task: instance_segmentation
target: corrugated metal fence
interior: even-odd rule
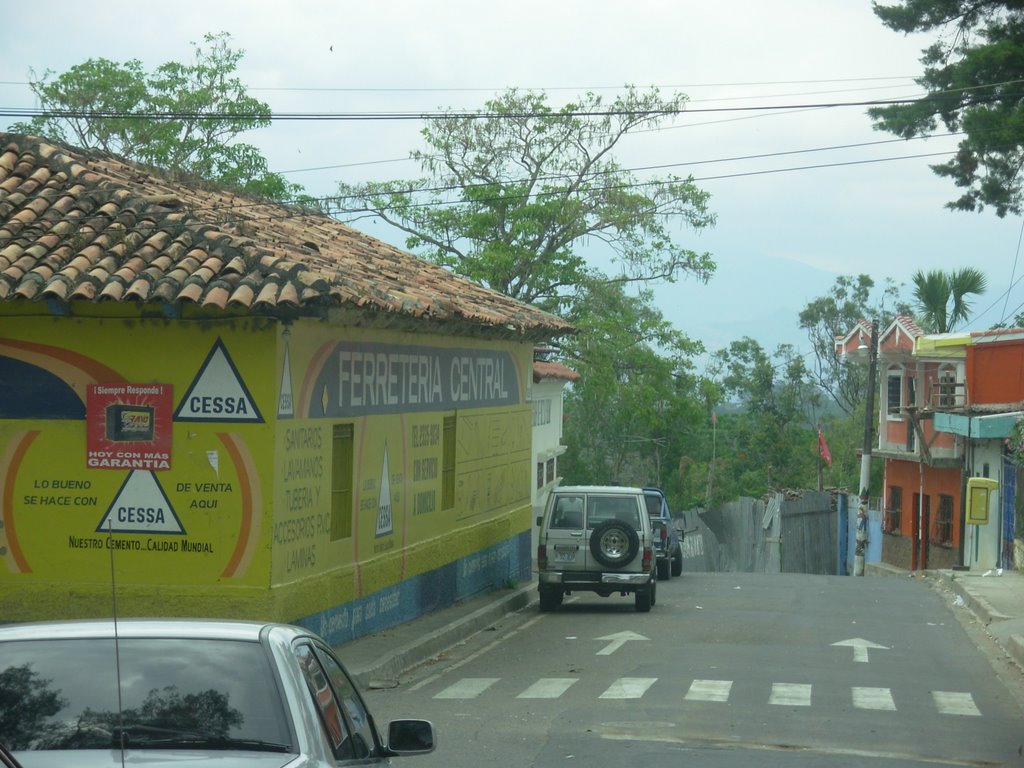
[[[737,571],[742,572],[835,574],[837,566],[837,516],[831,493],[807,492],[798,498],[787,498],[780,494],[774,494],[765,501],[745,497],[713,510],[691,510],[684,513],[687,532],[683,543],[684,571]]]

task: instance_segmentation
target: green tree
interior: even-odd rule
[[[780,345],[773,356],[769,356],[757,341],[745,336],[714,355],[712,370],[726,397],[731,397],[737,406],[734,412],[719,420],[717,460],[710,472],[711,504],[739,496],[762,496],[768,489],[813,487],[816,483],[817,443],[815,424],[820,404],[820,394],[810,381],[810,375],[801,356],[788,345]]]
[[[608,282],[599,274],[580,284],[568,318],[581,329],[578,335],[566,340],[561,350],[568,363],[580,374],[580,379],[567,391],[565,437],[568,449],[561,463],[562,473],[572,483],[664,484],[673,477],[686,434],[701,417],[694,394],[697,383],[691,357],[701,351],[701,345],[674,329],[651,304],[651,293],[643,291],[637,296],[628,295],[621,284]]]
[[[673,329],[652,306],[647,284],[687,276],[708,280],[716,266],[709,255],[688,249],[676,240],[676,229],[700,230],[715,223],[707,206],[708,196],[688,179],[638,179],[616,161],[614,153],[630,132],[653,129],[672,119],[685,105],[685,95],[663,99],[656,90],[641,92],[631,87],[609,103],[592,93],[558,110],[540,93],[507,90],[473,114],[451,111],[427,121],[422,132],[426,147],[411,153],[424,173],[423,179],[339,186],[338,206],[356,219],[372,215],[407,234],[407,247],[463,276],[519,300],[562,314],[581,331],[561,343],[561,354],[581,375],[566,394],[566,453],[561,463],[562,475],[573,482],[663,483],[676,475],[680,441],[691,418],[699,419],[691,359],[701,346]],[[595,269],[583,248],[589,244],[603,246],[613,265],[610,270]]]
[[[249,96],[245,87],[233,74],[245,51],[229,48],[230,34],[205,35],[206,48],[193,42],[195,63],[167,62],[147,75],[138,59],[120,63],[101,58],[88,60],[59,75],[49,70],[29,84],[39,101],[42,113],[29,122],[12,125],[13,131],[35,134],[85,148],[97,148],[124,158],[169,171],[224,184],[243,193],[278,200],[287,200],[298,196],[302,188],[269,171],[266,160],[255,146],[236,140],[243,132],[270,125],[270,106]]]
[[[919,269],[911,276],[914,287],[914,297],[919,310],[918,321],[924,330],[935,333],[949,333],[970,317],[970,304],[967,300],[967,295],[979,295],[985,292],[987,286],[984,274],[972,267],[966,267],[959,270],[948,272],[937,270],[924,271]]]
[[[997,2],[993,0],[903,0],[890,4],[874,3],[874,12],[888,28],[904,33],[935,32],[939,38],[922,52],[923,74],[917,81],[927,92],[917,100],[868,110],[876,127],[907,139],[932,133],[941,121],[948,131],[966,134],[954,159],[931,167],[938,175],[950,178],[964,192],[946,206],[955,210],[981,210],[990,205],[1000,217],[1021,212],[1021,167],[1024,162],[1024,102],[1020,95],[1020,84],[1024,76],[1024,11],[1019,2]]]
[[[508,90],[473,114],[452,111],[427,121],[422,133],[428,149],[411,152],[425,173],[424,179],[339,186],[339,207],[351,215],[376,217],[408,234],[406,246],[468,278],[514,298],[558,312],[577,295],[574,287],[593,280],[594,274],[580,250],[585,243],[599,243],[610,249],[615,265],[614,280],[625,282],[671,281],[688,274],[706,281],[716,266],[708,254],[692,251],[675,242],[673,228],[687,226],[697,231],[715,223],[707,207],[708,195],[686,178],[648,179],[642,182],[615,160],[612,154],[630,131],[653,129],[682,111],[687,97],[680,94],[664,101],[656,89],[643,93],[631,88],[609,104],[593,93],[559,109],[552,108],[543,93]]]
[[[849,333],[862,318],[876,321],[881,329],[887,328],[897,314],[910,314],[909,306],[899,298],[899,288],[887,278],[877,301],[871,300],[876,284],[869,275],[861,274],[857,276],[838,276],[828,294],[812,300],[799,314],[800,327],[807,331],[814,357],[814,364],[810,374],[814,382],[847,416],[854,413],[866,394],[867,370],[866,365],[850,364],[836,352],[835,339]]]

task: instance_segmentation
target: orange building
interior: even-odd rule
[[[883,562],[909,569],[964,567],[978,569],[1013,566],[1022,559],[1017,556],[1016,495],[1017,467],[1003,443],[1022,412],[1024,397],[1024,330],[1016,329],[971,333],[925,334],[910,317],[900,316],[878,334],[876,351],[878,383],[877,441],[872,455],[884,460]],[[987,477],[999,483],[989,502],[988,523],[966,523],[964,511],[967,483],[969,477]],[[862,346],[871,334],[871,324],[863,320],[854,330],[836,341],[837,354],[847,354]]]

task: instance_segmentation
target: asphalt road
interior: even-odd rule
[[[620,766],[640,762],[650,766],[823,766],[1024,765],[1024,716],[1020,704],[1020,669],[994,665],[969,627],[962,624],[941,594],[919,580],[792,575],[687,574],[659,585],[657,604],[650,614],[637,614],[629,597],[572,596],[557,613],[524,610],[404,676],[398,688],[368,691],[369,704],[381,720],[413,712],[433,719],[439,730],[439,749],[432,755],[401,760],[411,768],[458,768],[494,763],[511,766]]]

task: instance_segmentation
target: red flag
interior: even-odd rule
[[[831,454],[821,430],[819,428],[818,435],[819,453],[822,459],[831,467],[832,463],[832,458]]]

